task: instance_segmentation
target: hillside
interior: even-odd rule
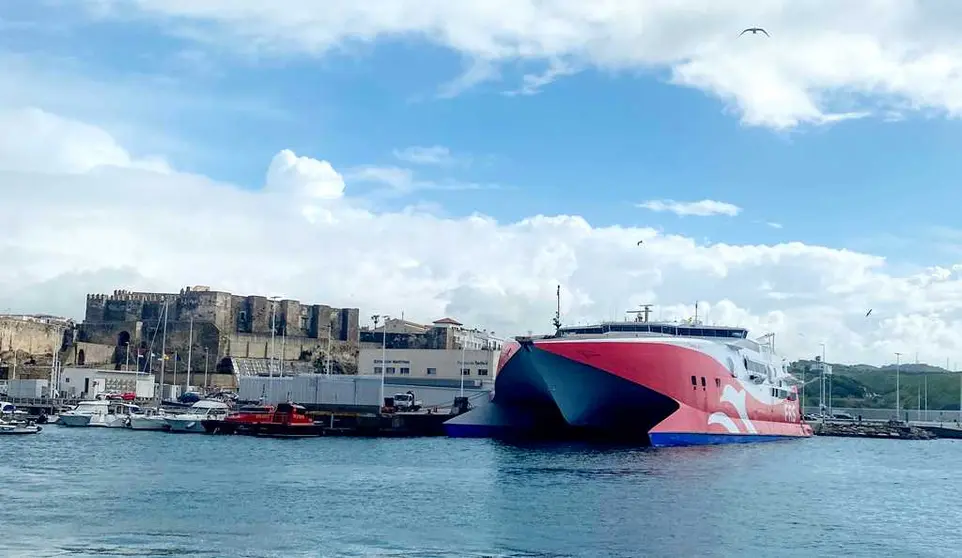
[[[829,363],[833,369],[832,387],[833,405],[838,407],[895,408],[896,364],[879,367],[864,364],[850,365]],[[901,364],[900,377],[901,407],[909,409],[918,408],[919,394],[924,392],[926,382],[928,389],[928,409],[933,410],[959,410],[962,373],[949,371],[943,368],[922,363],[916,364]],[[818,406],[819,382],[813,380],[818,372],[817,364],[809,359],[791,363],[790,371],[801,380],[804,376],[807,383],[805,390],[806,406]]]

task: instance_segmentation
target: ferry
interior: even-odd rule
[[[645,305],[633,321],[607,322],[584,326],[561,327],[556,318],[556,335],[537,337],[520,337],[505,344],[500,357],[494,391],[490,401],[444,423],[445,432],[451,437],[581,437],[635,441],[658,447],[773,441],[811,437],[813,429],[802,419],[798,397],[798,383],[788,371],[788,362],[776,354],[772,333],[753,341],[745,328],[706,325],[694,319],[686,323],[649,322],[650,305]]]

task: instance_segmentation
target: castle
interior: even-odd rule
[[[177,293],[152,293],[117,290],[111,295],[91,294],[87,296],[85,318],[77,333],[77,342],[87,346],[110,347],[112,364],[141,369],[151,365],[149,356],[161,354],[165,307],[167,311],[166,348],[168,355],[176,355],[174,366],[193,371],[229,367],[231,358],[275,358],[287,361],[311,361],[330,353],[335,368],[342,373],[355,373],[359,339],[359,310],[355,308],[336,308],[325,305],[307,305],[295,300],[269,298],[262,296],[241,296],[200,286],[186,288]],[[85,355],[77,354],[77,365],[84,365]]]

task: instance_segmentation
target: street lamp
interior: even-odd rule
[[[275,323],[276,315],[276,303],[282,298],[278,296],[274,296],[269,299],[272,303],[271,308],[271,329],[270,352],[271,352],[268,364],[269,372],[269,403],[273,405],[274,378],[273,373],[274,369],[275,349],[275,335],[276,327]]]
[[[465,365],[466,367],[465,358],[465,353],[467,337],[466,332],[462,327],[462,336],[461,341],[462,349],[461,360],[461,364],[459,368],[460,384],[460,396],[463,397],[464,395],[464,385]]]
[[[383,405],[385,394],[385,377],[387,360],[386,362],[386,338],[388,321],[391,317],[388,315],[383,315],[384,323],[382,329],[382,360],[380,384],[380,395],[379,406]]]
[[[899,419],[900,415],[900,358],[902,353],[898,352],[894,352],[897,358],[896,379],[896,419]]]
[[[827,408],[825,404],[825,396],[826,392],[825,385],[825,343],[820,343],[822,351],[822,357],[820,369],[820,396],[819,400],[820,406],[820,414],[823,414]]]

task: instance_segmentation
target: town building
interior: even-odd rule
[[[462,375],[467,379],[486,381],[494,378],[504,340],[485,330],[467,328],[460,322],[451,318],[442,318],[427,325],[400,319],[387,318],[379,327],[376,322],[374,328],[362,328],[360,333],[361,347],[358,366],[360,374],[382,375],[388,376],[448,380],[459,380]]]
[[[60,371],[57,388],[60,396],[68,398],[95,399],[97,395],[108,393],[135,393],[138,399],[152,399],[155,394],[155,381],[153,375],[134,371],[65,367]]]
[[[385,376],[445,379],[459,379],[459,373],[467,379],[489,380],[494,378],[501,351],[483,350],[466,350],[462,353],[461,349],[395,349],[365,348],[360,350],[359,365],[359,373],[366,374],[381,375],[383,370]]]
[[[92,294],[87,296],[85,320],[79,325],[75,341],[76,353],[66,364],[88,365],[89,351],[98,350],[97,360],[115,366],[156,372],[161,351],[166,310],[166,352],[182,370],[203,371],[208,367],[219,373],[234,373],[233,358],[312,362],[330,357],[334,373],[356,373],[359,342],[358,309],[333,307],[319,304],[303,304],[296,300],[255,296],[242,296],[198,286],[185,288],[178,293],[154,293],[117,290],[112,295]]]

